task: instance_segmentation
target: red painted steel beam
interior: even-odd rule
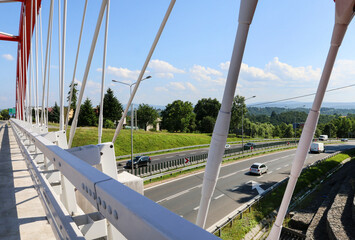
[[[2,33],[0,33],[0,40],[9,41],[14,41],[18,42],[20,38],[18,37],[20,36],[14,36]]]
[[[22,0],[19,26],[18,55],[17,59],[16,82],[16,86],[20,89],[19,94],[16,93],[16,102],[20,103],[17,105],[16,114],[18,114],[20,109],[22,109],[24,103],[26,92],[26,85],[27,81],[25,73],[27,69],[29,58],[29,54],[31,46],[32,35],[36,21],[36,17],[39,11],[41,4],[42,0],[37,0],[37,14],[35,11],[35,2],[30,0]],[[33,13],[32,20],[32,26],[31,23],[31,8]],[[20,82],[20,73],[22,73],[22,79]],[[24,21],[27,24],[24,30]],[[22,119],[22,114],[19,118]],[[20,58],[22,63],[20,65]],[[26,44],[24,43],[26,39]]]

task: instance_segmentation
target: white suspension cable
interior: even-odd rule
[[[62,64],[61,57],[62,59],[61,52],[62,54],[61,47],[61,10],[61,2],[62,1],[58,0],[58,55],[59,61],[58,59],[59,71],[59,97],[61,97],[62,87],[61,81],[62,77],[61,78],[62,71],[61,62]],[[64,113],[60,111],[60,115]],[[62,130],[61,127],[60,125],[60,130]],[[61,106],[61,102],[60,100],[60,104]],[[61,108],[60,109],[61,111]]]
[[[102,138],[103,118],[103,107],[104,93],[105,77],[106,63],[107,43],[108,30],[109,18],[109,12],[110,0],[107,1],[106,16],[105,30],[104,43],[103,61],[102,72],[101,92],[100,105],[99,125],[98,128],[98,142],[100,145]]]
[[[36,46],[35,55],[36,62],[35,63],[36,67],[35,68],[36,76],[36,80],[35,93],[36,91],[35,100],[36,106],[35,106],[36,124],[38,127],[39,123],[39,111],[38,106],[39,108],[38,101],[38,97],[39,99],[38,92],[38,54],[38,33],[38,15],[37,0],[35,0],[35,16],[36,20],[35,27],[35,40],[36,38],[35,45]]]
[[[47,65],[48,61],[49,42],[49,40],[51,33],[51,27],[53,16],[53,0],[51,0],[50,5],[48,24],[47,37],[46,54],[45,59],[45,63],[43,79],[43,85],[42,104],[42,121],[44,121],[47,126],[48,126],[48,121],[44,120],[45,105],[44,100],[45,102],[45,93],[46,85],[47,71],[47,67],[51,67]],[[47,112],[48,110],[48,100],[47,102]],[[47,100],[48,98],[48,91],[47,93]],[[41,22],[42,24],[42,20],[41,18]],[[43,125],[43,122],[42,123]]]
[[[47,95],[46,104],[47,108],[46,117],[46,123],[48,127],[49,119],[48,121],[49,109],[48,111],[49,105],[49,88],[50,72],[51,54],[52,39],[53,25],[53,18],[54,4],[54,0],[51,0],[51,10],[50,10],[52,13],[49,18],[50,31],[49,38],[49,45],[48,62],[48,68],[47,85]]]
[[[222,101],[213,132],[204,176],[199,210],[196,221],[196,225],[204,228],[212,196],[217,182],[228,133],[230,122],[232,105],[243,56],[250,25],[252,21],[258,0],[241,0],[239,13],[238,28],[234,44],[233,51]]]
[[[40,121],[42,127],[44,124],[44,112],[45,108],[44,104],[45,86],[45,80],[43,68],[44,68],[43,63],[43,46],[42,21],[42,7],[40,7],[39,12],[39,20],[40,36],[41,54],[41,69],[42,87],[42,102],[41,107],[42,105],[41,114],[41,119]]]
[[[29,62],[30,62],[28,71],[29,79],[28,84],[29,82],[29,121],[31,124],[32,125],[32,87],[32,77],[33,59],[33,45],[32,41],[33,17],[33,1],[31,1],[31,12],[30,31],[30,47],[29,58]]]
[[[60,92],[60,130],[64,130],[64,86],[65,66],[65,57],[66,37],[66,28],[67,8],[67,0],[64,0],[63,20],[63,27],[62,32],[63,30],[62,37],[62,57],[61,70],[61,74],[60,85],[61,83]]]
[[[71,83],[70,94],[68,104],[68,108],[66,118],[65,129],[66,133],[67,131],[69,120],[69,115],[71,108],[71,104],[73,93],[74,84],[76,72],[77,65],[80,48],[81,41],[85,18],[87,6],[88,1],[86,0],[85,0],[85,4],[83,14],[81,26],[79,37],[78,45],[77,50],[75,62],[74,68],[73,75]]]
[[[73,121],[71,127],[68,145],[69,148],[71,148],[72,143],[75,133],[77,125],[78,118],[80,110],[81,103],[83,96],[88,76],[93,56],[96,45],[97,40],[103,17],[104,12],[107,4],[107,0],[103,0],[101,6],[93,38],[88,58],[83,78],[81,89],[80,91],[76,109]]]
[[[128,111],[129,108],[132,102],[136,92],[142,79],[155,48],[158,42],[162,32],[165,26],[167,21],[176,1],[177,0],[171,0],[171,1],[165,15],[163,20],[157,33],[148,55],[142,68],[139,76],[135,86],[127,104],[126,108],[120,120],[115,132],[112,142],[114,143],[116,140],[119,133],[122,128],[123,124],[123,121],[127,115]]]

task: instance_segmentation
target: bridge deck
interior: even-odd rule
[[[55,237],[45,215],[45,212],[35,189],[24,159],[12,131],[11,127],[4,122],[0,122],[0,239],[55,239]]]

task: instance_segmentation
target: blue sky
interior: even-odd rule
[[[247,97],[256,95],[256,99],[250,99],[247,103],[266,102],[315,92],[329,47],[334,20],[334,2],[330,0],[303,0],[293,1],[275,0],[273,1],[259,1],[250,30],[236,93]],[[165,29],[154,53],[146,74],[153,77],[142,83],[134,101],[136,103],[146,103],[156,105],[165,105],[179,99],[196,103],[199,99],[209,97],[216,98],[221,101],[237,27],[237,23],[240,1],[178,0],[168,21]],[[141,0],[119,1],[111,1],[107,61],[106,88],[111,87],[120,101],[124,104],[128,101],[129,91],[127,86],[111,83],[112,78],[132,84],[136,80],[170,1],[164,0],[145,1]],[[0,41],[0,109],[15,106],[16,43]],[[351,24],[339,52],[328,89],[353,84],[355,77],[355,49],[354,45],[355,33],[354,24]],[[68,92],[72,76],[84,2],[85,1],[68,1],[67,45],[65,75],[66,92]],[[80,84],[83,75],[101,1],[89,1],[82,45],[80,53],[76,78]],[[84,96],[90,97],[94,105],[98,104],[101,80],[104,24],[100,33]],[[57,0],[55,3],[53,46],[51,62],[50,105],[59,100],[58,57]],[[18,30],[20,3],[2,3],[0,7],[0,31],[17,34]],[[325,102],[354,102],[354,87],[325,94]],[[43,0],[43,42],[46,47],[49,0]],[[313,97],[298,99],[303,102],[313,101]]]

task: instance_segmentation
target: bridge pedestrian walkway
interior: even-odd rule
[[[0,239],[12,240],[13,239],[34,239],[38,240],[43,239],[56,239],[46,218],[45,212],[43,208],[28,171],[26,163],[14,136],[11,126],[4,122],[0,122]]]

